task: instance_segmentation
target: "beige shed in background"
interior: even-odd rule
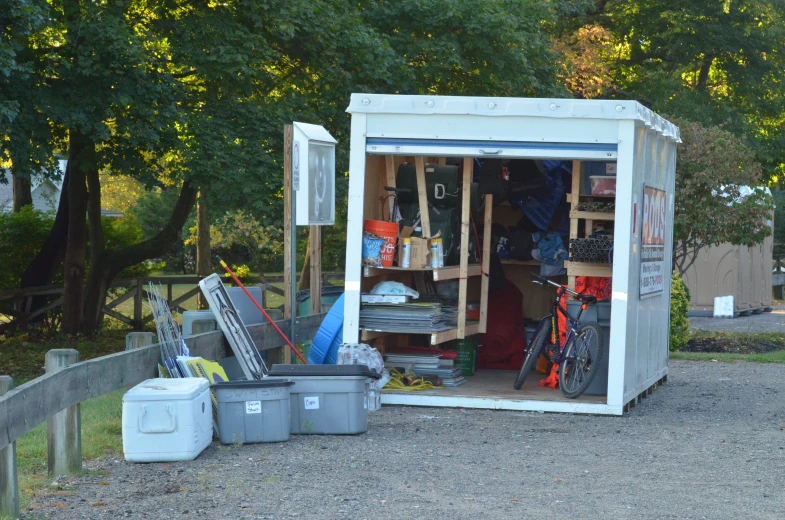
[[[753,247],[736,246],[729,244],[724,244],[699,251],[699,257],[683,277],[691,296],[689,316],[713,316],[714,298],[722,296],[734,296],[734,315],[747,315],[771,310],[772,294],[773,236],[768,236],[763,243]]]

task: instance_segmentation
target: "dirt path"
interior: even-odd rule
[[[294,436],[290,442],[270,445],[222,446],[215,443],[193,462],[166,464],[131,464],[119,459],[91,461],[89,475],[72,479],[60,496],[38,497],[38,506],[26,514],[28,519],[126,518],[169,519],[429,519],[528,518],[631,519],[742,518],[781,519],[785,510],[785,419],[785,365],[700,363],[672,361],[669,382],[625,416],[619,418],[492,411],[386,407],[372,416],[368,433],[360,436]]]
[[[772,332],[785,333],[785,306],[775,306],[772,312],[748,316],[741,316],[731,319],[704,317],[694,317],[690,318],[690,328],[694,330],[702,330],[736,332],[749,333]]]

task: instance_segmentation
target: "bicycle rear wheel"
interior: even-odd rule
[[[542,319],[537,333],[529,346],[523,363],[514,384],[514,388],[519,391],[529,374],[535,366],[545,344],[550,338],[552,328],[550,316]]]
[[[577,398],[584,393],[591,383],[599,370],[603,356],[602,341],[602,333],[598,323],[588,322],[579,327],[576,334],[570,344],[565,347],[564,356],[559,368],[559,384],[564,396],[571,399]]]

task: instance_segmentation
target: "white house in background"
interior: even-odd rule
[[[39,176],[33,176],[31,184],[31,192],[34,209],[45,212],[48,211],[56,212],[59,205],[60,198],[62,194],[62,176],[64,174],[67,160],[59,160],[58,165],[61,174],[61,178],[57,180],[46,179]],[[7,184],[0,183],[0,213],[8,212],[12,211],[13,205],[13,177],[10,170],[6,169],[4,171]],[[111,217],[122,217],[123,213],[111,210],[101,209],[102,216]]]

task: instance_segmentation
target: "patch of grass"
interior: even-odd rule
[[[125,389],[119,390],[84,402],[81,406],[82,436],[82,455],[85,460],[93,459],[122,452],[122,399]],[[20,499],[22,508],[27,508],[37,497],[46,496],[48,491],[47,444],[46,424],[43,423],[32,430],[18,440],[16,444],[19,479]]]
[[[690,333],[690,338],[685,346],[680,349],[680,353],[712,353],[735,354],[761,354],[772,353],[785,350],[785,334],[772,332],[766,333],[752,333],[696,330]]]
[[[125,347],[125,337],[128,330],[104,330],[99,334],[87,337],[79,335],[73,336],[60,335],[52,336],[37,336],[30,334],[0,335],[0,374],[13,376],[14,385],[18,386],[24,382],[44,374],[43,366],[46,352],[52,349],[65,348],[72,348],[78,350],[82,361],[122,351]]]
[[[764,363],[785,363],[785,349],[771,352],[758,354],[719,353],[705,352],[670,352],[670,358],[677,360],[700,361],[708,361],[729,362],[742,361]]]

